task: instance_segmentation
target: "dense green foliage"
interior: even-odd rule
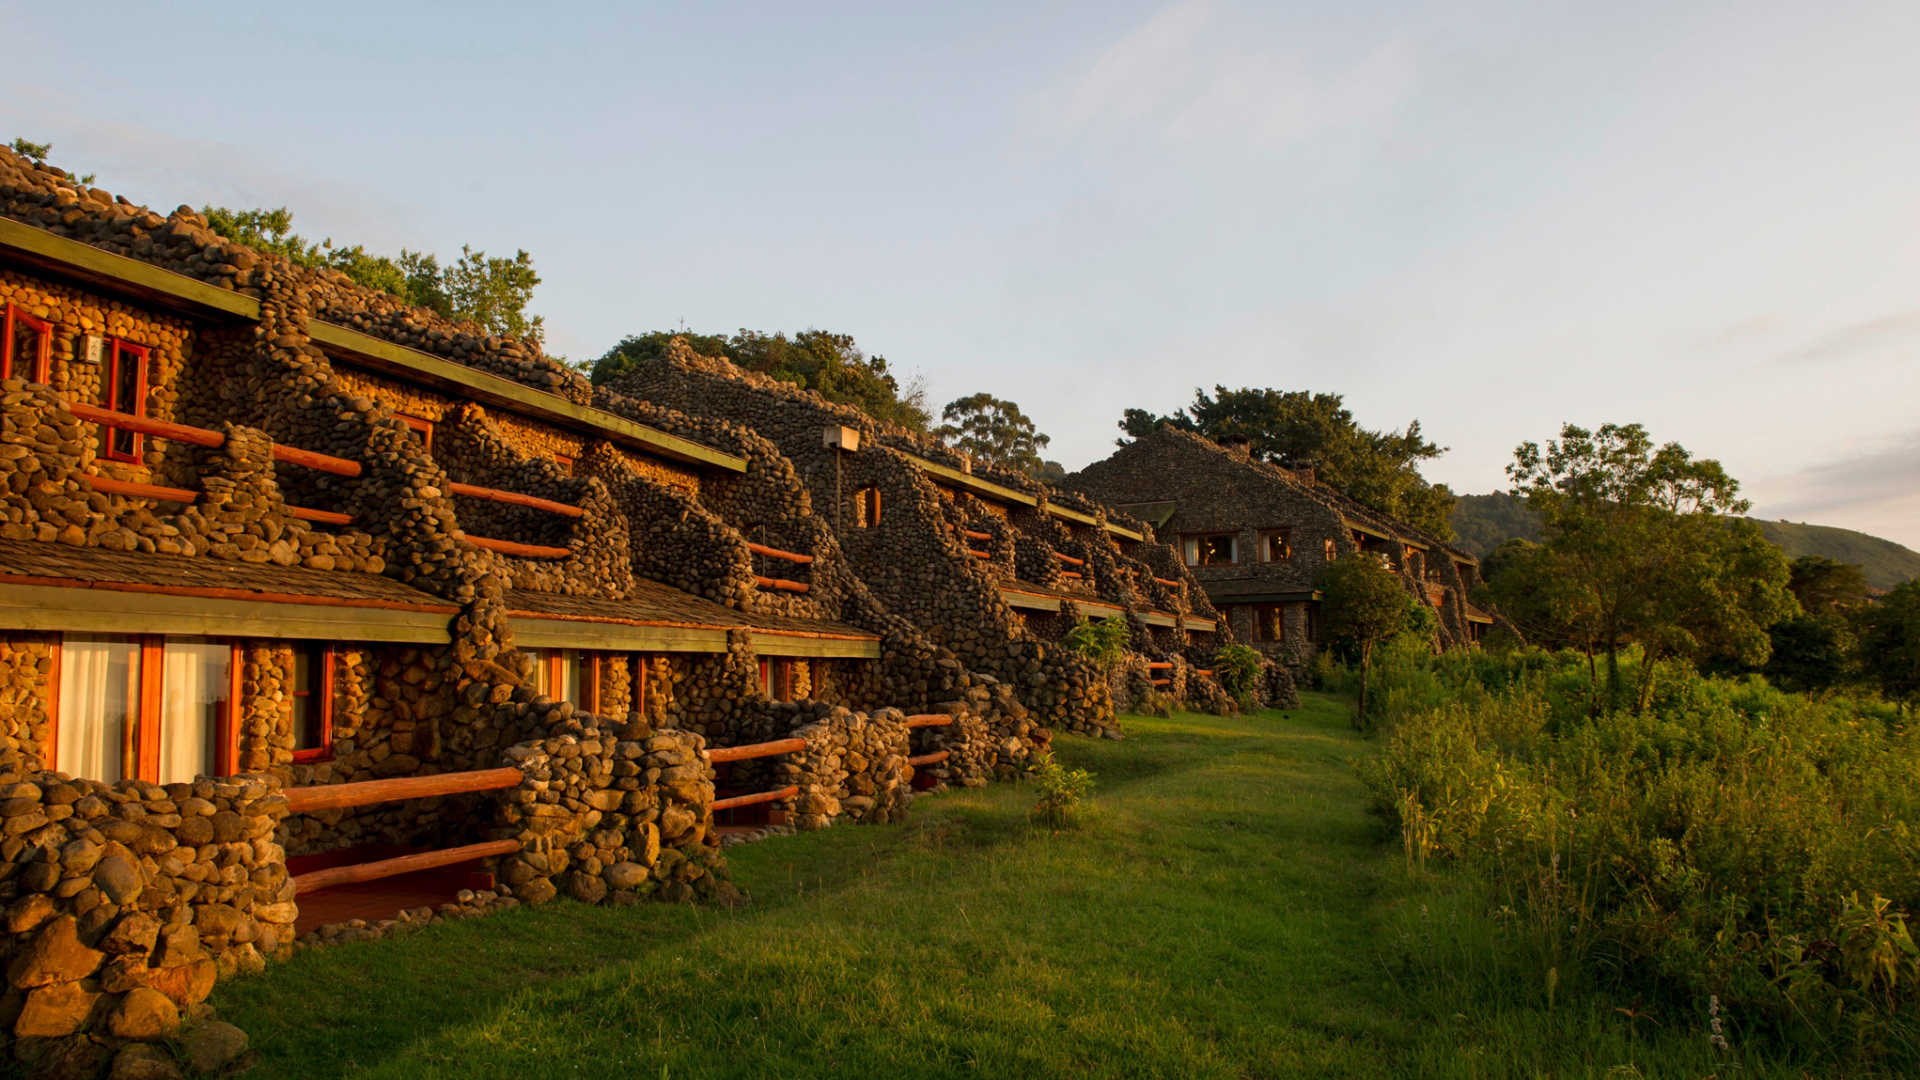
[[[220,1015],[246,1028],[261,1058],[248,1077],[411,1078],[649,1077],[1125,1077],[1236,1080],[1252,1077],[1383,1078],[1708,1077],[1719,1064],[1748,1077],[1800,1077],[1794,1060],[1767,1061],[1737,1037],[1731,1054],[1708,1048],[1704,1000],[1635,1023],[1604,1000],[1563,991],[1552,1004],[1474,892],[1444,878],[1408,880],[1367,809],[1351,760],[1366,748],[1347,729],[1348,703],[1309,692],[1300,711],[1224,717],[1125,718],[1127,741],[1058,739],[1061,763],[1099,773],[1098,817],[1057,837],[1031,822],[1032,785],[1006,783],[919,799],[902,825],[843,827],[729,848],[733,878],[754,900],[735,910],[667,904],[596,908],[566,901],[428,929],[408,937],[306,951],[258,976],[221,982],[214,996]]]
[[[1256,388],[1231,389],[1217,385],[1212,396],[1196,388],[1194,402],[1163,417],[1142,409],[1127,409],[1119,425],[1128,437],[1139,438],[1165,423],[1216,440],[1246,438],[1255,457],[1278,464],[1313,463],[1317,478],[1360,503],[1446,540],[1453,536],[1449,519],[1454,495],[1443,485],[1429,484],[1418,472],[1420,463],[1439,456],[1445,449],[1423,438],[1417,419],[1400,431],[1377,431],[1360,427],[1338,394]]]
[[[818,392],[830,402],[855,406],[871,416],[917,431],[926,431],[930,418],[918,380],[902,385],[883,356],[865,354],[850,335],[812,329],[793,333],[766,333],[742,329],[730,337],[672,331],[654,331],[626,337],[591,364],[591,378],[595,385],[607,384],[648,361],[665,355],[674,338],[681,338],[698,354],[725,358],[744,369],[760,373]]]
[[[1415,603],[1394,573],[1377,558],[1365,553],[1352,553],[1329,564],[1319,574],[1315,586],[1323,595],[1320,613],[1323,639],[1330,650],[1355,657],[1361,667],[1355,721],[1357,727],[1370,723],[1368,703],[1369,673],[1375,648],[1411,628],[1411,610]]]
[[[1032,777],[1037,795],[1033,812],[1035,820],[1051,829],[1056,830],[1081,823],[1088,810],[1086,803],[1094,786],[1094,777],[1088,770],[1064,766],[1051,754],[1047,754],[1032,768]]]
[[[241,210],[208,206],[201,211],[216,234],[262,251],[278,254],[302,266],[340,271],[359,285],[385,292],[415,306],[427,308],[447,318],[478,323],[490,333],[542,340],[544,331],[542,318],[525,314],[534,288],[540,283],[529,254],[523,249],[510,258],[492,257],[463,245],[460,259],[443,267],[436,256],[403,249],[397,258],[373,254],[360,245],[337,246],[330,238],[315,242],[294,232],[292,215],[286,208]]]
[[[943,424],[933,433],[948,445],[966,452],[976,461],[986,465],[1034,476],[1040,475],[1047,464],[1040,453],[1051,441],[1014,402],[997,398],[984,391],[949,402],[942,411]]]
[[[1244,707],[1250,706],[1262,668],[1263,658],[1257,650],[1249,646],[1235,643],[1222,646],[1216,653],[1212,662],[1215,676],[1223,689],[1232,696]]]
[[[1539,644],[1569,647],[1606,657],[1606,692],[1594,707],[1615,707],[1623,701],[1618,652],[1631,643],[1657,656],[1758,665],[1770,656],[1769,628],[1797,612],[1786,560],[1749,522],[1731,516],[1747,509],[1735,482],[1715,460],[1695,458],[1675,442],[1656,447],[1641,425],[1604,425],[1594,432],[1569,424],[1543,448],[1529,441],[1517,448],[1508,476],[1543,522],[1542,543],[1502,549],[1500,573],[1488,582],[1492,600]],[[1646,664],[1634,700],[1641,709],[1648,703],[1657,666]]]
[[[1375,675],[1389,720],[1380,755],[1363,767],[1377,810],[1393,821],[1413,869],[1444,858],[1482,882],[1488,900],[1551,981],[1602,988],[1632,1008],[1667,1017],[1714,997],[1746,1036],[1800,1048],[1852,1069],[1920,1066],[1920,956],[1907,920],[1920,909],[1920,744],[1884,703],[1845,698],[1816,701],[1772,689],[1759,679],[1726,680],[1669,672],[1649,710],[1587,715],[1585,658],[1570,653],[1454,654],[1438,657],[1399,648],[1383,655]]]
[[[1817,556],[1860,567],[1869,586],[1883,591],[1920,575],[1920,553],[1894,542],[1849,529],[1750,518],[1766,539],[1780,547],[1788,557]],[[1509,493],[1459,496],[1449,519],[1460,544],[1485,560],[1504,542],[1516,538],[1538,541],[1542,532],[1538,514],[1528,510],[1523,500]]]
[[[1896,588],[1881,602],[1863,613],[1860,648],[1866,675],[1885,695],[1907,707],[1920,704],[1920,578]]]
[[[1125,619],[1111,618],[1095,622],[1081,616],[1062,638],[1061,644],[1067,651],[1088,661],[1104,672],[1109,672],[1127,656],[1131,642],[1131,632]]]

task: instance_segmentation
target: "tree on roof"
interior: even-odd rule
[[[923,388],[917,378],[902,384],[883,356],[864,354],[851,335],[813,329],[787,334],[742,329],[732,336],[696,334],[683,331],[657,331],[627,336],[592,363],[590,376],[594,385],[603,385],[666,355],[668,344],[678,336],[699,354],[726,358],[739,366],[819,393],[830,402],[855,406],[870,416],[924,433],[930,422]]]
[[[949,402],[942,411],[943,424],[932,433],[950,446],[966,452],[978,463],[1031,476],[1041,475],[1047,464],[1040,453],[1051,440],[1011,401],[997,398],[985,391]]]
[[[1359,426],[1340,394],[1245,387],[1235,390],[1218,384],[1211,395],[1197,388],[1192,404],[1163,416],[1141,409],[1127,409],[1119,425],[1129,438],[1144,437],[1164,423],[1218,441],[1239,437],[1248,440],[1253,458],[1279,465],[1313,464],[1316,478],[1363,505],[1444,540],[1454,536],[1449,521],[1455,497],[1444,485],[1431,484],[1420,475],[1419,465],[1446,451],[1424,437],[1417,419],[1398,431],[1377,431]]]

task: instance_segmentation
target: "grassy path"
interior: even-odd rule
[[[1129,719],[1127,742],[1065,741],[1061,757],[1098,774],[1097,816],[1081,830],[1051,836],[1027,823],[1028,788],[1011,784],[923,799],[905,826],[845,827],[733,849],[734,877],[756,900],[738,912],[655,905],[616,910],[563,903],[433,929],[410,938],[308,952],[260,977],[223,985],[215,1000],[222,1014],[250,1030],[264,1059],[254,1075],[352,1077],[1088,1076],[1197,1077],[1604,1074],[1586,1062],[1631,1056],[1599,1027],[1551,1051],[1571,1069],[1546,1062],[1527,1007],[1469,1021],[1467,1004],[1408,989],[1400,947],[1416,936],[1397,855],[1366,815],[1350,761],[1365,748],[1348,732],[1342,703],[1313,697],[1301,711],[1240,718]]]

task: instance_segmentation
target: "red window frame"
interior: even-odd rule
[[[649,658],[646,654],[635,654],[630,659],[630,705],[629,712],[637,714],[644,718],[646,714]]]
[[[574,474],[577,460],[572,456],[556,452],[551,456],[554,463],[558,465],[570,476]]]
[[[292,733],[292,761],[297,764],[330,760],[332,756],[332,741],[336,652],[334,645],[330,643],[318,644],[318,662],[311,669],[316,685],[305,692],[296,686],[289,693],[289,697],[318,696],[310,705],[319,710],[319,728],[320,738],[318,746],[302,747],[298,745],[300,733],[297,727]],[[237,651],[233,668],[236,674],[236,690],[240,666]],[[229,700],[238,702],[237,691]]]
[[[50,367],[51,323],[33,316],[9,302],[4,312],[4,339],[0,341],[0,378],[12,378],[15,360],[14,349],[17,328],[23,326],[35,333],[38,339],[37,354],[33,359],[32,381],[43,383],[49,382]]]
[[[117,338],[110,338],[110,356],[103,394],[103,406],[109,410],[139,417],[146,417],[150,348]],[[140,433],[107,426],[103,431],[105,442],[103,456],[109,460],[138,464],[141,460],[145,437]],[[131,357],[136,366],[134,400],[130,403],[120,402],[120,376],[123,357]],[[128,448],[120,448],[123,437]]]
[[[131,722],[122,732],[121,756],[123,777],[157,783],[159,753],[160,719],[163,705],[164,637],[157,635],[123,635],[139,642],[141,663],[137,686],[129,685],[128,699],[135,704]],[[54,642],[50,674],[49,711],[50,717],[46,756],[47,767],[57,771],[60,721],[58,698],[64,640],[64,635]],[[220,734],[224,754],[227,731],[232,725],[223,716]]]
[[[793,668],[791,660],[787,658],[762,658],[758,661],[762,693],[772,701],[787,702],[792,701]]]
[[[413,431],[421,436],[424,449],[431,450],[434,430],[434,422],[426,418],[410,414],[396,413],[395,416]]]

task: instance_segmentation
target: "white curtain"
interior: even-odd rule
[[[61,641],[61,679],[58,702],[56,760],[52,767],[77,777],[113,783],[124,778],[124,747],[138,707],[142,652],[137,639],[68,633]]]
[[[1200,562],[1199,548],[1200,540],[1195,537],[1185,537],[1182,542],[1185,565],[1192,566],[1197,566]]]
[[[560,650],[557,666],[559,685],[553,687],[547,692],[557,701],[567,701],[579,704],[578,696],[579,680],[577,676],[578,655],[575,650]]]
[[[552,696],[551,681],[551,665],[550,660],[551,650],[541,649],[527,650],[533,659],[532,689],[536,695]]]
[[[193,638],[168,638],[164,647],[163,684],[164,701],[161,720],[158,783],[187,782],[200,775],[218,775],[220,722],[229,696],[231,647],[225,643]]]

